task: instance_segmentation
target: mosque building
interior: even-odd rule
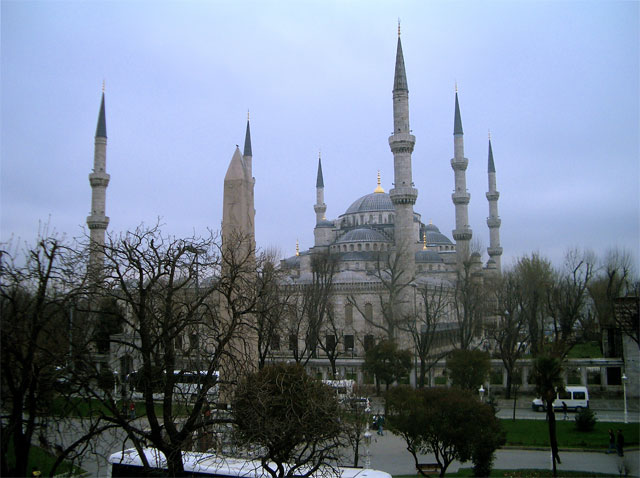
[[[317,375],[326,378],[332,375],[363,381],[362,365],[365,351],[381,338],[392,338],[407,346],[407,335],[384,326],[385,305],[394,301],[404,314],[410,308],[417,314],[421,305],[415,300],[418,288],[439,287],[452,291],[460,271],[466,266],[478,280],[501,273],[501,250],[499,233],[501,221],[498,215],[498,192],[496,188],[496,174],[490,138],[488,153],[488,224],[489,234],[488,261],[483,265],[478,251],[471,251],[470,243],[473,235],[468,218],[469,193],[466,187],[466,172],[468,161],[464,156],[463,129],[457,90],[455,94],[452,165],[454,182],[452,198],[455,225],[450,238],[434,224],[426,224],[414,209],[419,189],[412,176],[412,154],[416,138],[410,129],[408,84],[399,30],[398,35],[392,98],[393,104],[393,134],[388,138],[394,164],[393,188],[386,193],[381,186],[379,172],[377,186],[371,193],[358,198],[337,218],[327,219],[321,157],[317,167],[314,246],[280,262],[286,277],[284,287],[299,291],[314,280],[313,257],[326,257],[332,260],[332,289],[329,310],[333,327],[320,331],[321,341],[336,353],[317,350],[304,362]],[[248,118],[243,152],[236,148],[224,179],[222,235],[223,245],[232,243],[237,234],[250,238],[250,247],[255,248],[255,213],[252,143]],[[93,171],[89,176],[92,192],[91,214],[87,219],[92,242],[98,246],[103,244],[109,219],[106,215],[106,189],[110,180],[106,170],[106,126],[103,93],[96,135],[96,146]],[[272,339],[270,360],[289,360],[304,345],[305,337],[286,317],[278,333]],[[393,300],[389,299],[390,290],[384,276],[391,262],[404,283]],[[93,269],[103,261],[99,246],[91,250],[90,262]],[[441,326],[443,332],[455,326],[454,311],[450,309]]]
[[[393,300],[405,315],[412,307],[417,314],[416,289],[423,287],[442,287],[451,294],[460,270],[467,266],[479,281],[487,276],[500,274],[502,250],[499,239],[498,192],[496,188],[496,174],[490,138],[488,157],[488,191],[486,195],[489,207],[488,225],[490,234],[489,259],[483,266],[479,251],[471,251],[470,242],[473,235],[468,218],[469,193],[466,187],[466,172],[468,161],[464,156],[463,129],[457,90],[455,96],[453,140],[454,156],[451,160],[455,187],[452,197],[455,215],[455,228],[450,239],[433,224],[425,224],[420,214],[414,210],[418,190],[412,176],[412,156],[415,140],[410,128],[408,88],[401,39],[398,33],[393,92],[393,133],[388,139],[394,163],[394,187],[388,193],[381,188],[379,172],[377,186],[371,193],[357,199],[337,218],[327,219],[321,158],[318,159],[316,189],[314,246],[303,252],[296,246],[296,255],[282,260],[280,265],[286,273],[289,290],[299,294],[303,287],[314,282],[314,258],[325,257],[332,261],[332,287],[330,303],[331,326],[323,328],[317,341],[323,346],[311,353],[304,362],[318,376],[329,379],[332,375],[363,380],[361,368],[365,351],[380,339],[385,338],[391,333],[385,325],[384,308],[389,299],[390,290],[382,270],[389,269],[391,260],[405,284],[397,290],[398,298]],[[251,176],[252,153],[248,121],[243,156],[237,148],[225,178],[224,211],[236,208],[232,218],[225,211],[223,232],[232,228],[254,237],[253,217],[253,188],[255,180]],[[298,359],[308,337],[299,324],[284,318],[278,336],[273,339],[271,355],[273,360]],[[396,329],[392,338],[408,349],[408,336]],[[443,332],[456,326],[451,309],[441,327]],[[332,373],[329,361],[330,356],[336,357]],[[237,199],[239,188],[246,199]],[[244,185],[230,187],[231,182]]]

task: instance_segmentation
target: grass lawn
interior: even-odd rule
[[[585,342],[587,343],[577,344],[568,352],[567,358],[602,358],[603,356],[598,343],[596,342]]]
[[[544,478],[553,476],[551,470],[533,469],[505,470],[496,469],[491,471],[490,478]],[[616,475],[571,471],[566,471],[558,470],[557,475],[560,478],[598,478],[611,477]],[[446,473],[446,477],[474,477],[472,468],[461,468],[455,473]],[[404,475],[394,476],[394,478],[425,478],[420,475]]]
[[[30,472],[36,468],[41,471],[41,476],[49,476],[53,465],[56,461],[56,457],[44,450],[33,445],[30,450],[27,469],[30,477]],[[76,475],[84,474],[84,470],[76,466],[72,466],[69,462],[62,462],[56,470],[56,475],[70,472],[71,470]],[[11,466],[15,466],[15,456],[13,453],[13,448],[11,443],[8,452],[8,461]]]
[[[606,449],[608,445],[608,429],[621,429],[625,438],[626,446],[638,446],[640,439],[640,428],[637,423],[626,424],[618,423],[596,422],[593,432],[581,432],[575,429],[575,420],[557,420],[557,437],[559,446],[565,448],[585,448]],[[507,445],[514,446],[549,446],[548,429],[548,423],[544,420],[500,420],[507,434]]]

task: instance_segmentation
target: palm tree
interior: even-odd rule
[[[556,463],[561,463],[558,451],[558,446],[556,434],[556,424],[553,403],[556,397],[557,392],[564,388],[562,363],[560,359],[551,355],[541,355],[534,361],[533,376],[535,382],[536,392],[542,399],[546,407],[547,418],[549,429],[549,437],[552,453],[553,477],[557,476]]]

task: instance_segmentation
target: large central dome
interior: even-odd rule
[[[361,197],[352,203],[345,213],[345,214],[349,214],[369,212],[394,211],[394,207],[390,198],[389,194],[380,192],[374,192]]]

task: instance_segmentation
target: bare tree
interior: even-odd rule
[[[639,342],[638,336],[637,301],[639,294],[638,280],[633,271],[633,261],[631,255],[627,250],[611,249],[605,255],[602,265],[588,286],[589,294],[593,302],[599,328],[605,333],[620,331],[627,334],[637,343]],[[611,349],[613,344],[609,344]]]
[[[318,344],[320,348],[326,355],[331,367],[332,373],[334,380],[337,376],[337,361],[341,353],[341,347],[344,343],[344,331],[337,319],[331,307],[328,307],[322,331],[325,335],[319,337]]]
[[[574,249],[568,251],[566,255],[563,269],[555,273],[552,285],[547,291],[547,309],[552,321],[552,342],[555,348],[555,356],[564,357],[579,339],[576,330],[587,312],[588,286],[593,276],[595,268],[595,257],[591,252]]]
[[[260,254],[257,267],[257,298],[254,324],[256,328],[258,360],[258,368],[262,369],[265,365],[267,360],[272,354],[274,347],[279,347],[279,339],[283,332],[282,318],[288,315],[291,304],[290,289],[282,286],[283,272],[276,265],[276,254],[271,252]]]
[[[393,253],[381,252],[377,255],[376,267],[373,273],[380,282],[381,287],[378,300],[383,320],[378,320],[366,313],[353,295],[349,296],[348,300],[364,318],[367,323],[385,335],[387,340],[394,340],[396,336],[396,331],[399,325],[406,320],[407,312],[410,307],[410,285],[414,278],[409,276],[405,270],[401,268],[401,250]]]
[[[0,253],[0,263],[1,371],[2,410],[1,431],[1,475],[6,476],[26,476],[28,459],[36,436],[45,449],[51,445],[46,438],[48,416],[55,398],[65,391],[62,387],[72,363],[80,363],[86,359],[88,342],[92,336],[92,325],[86,322],[82,328],[83,334],[73,333],[69,315],[76,302],[82,298],[85,290],[85,263],[76,243],[54,236],[47,236],[45,230],[34,246],[26,246],[23,257],[11,249],[11,244],[4,244]],[[9,459],[11,445],[13,459]],[[72,336],[75,341],[73,350],[71,340]],[[61,448],[61,453],[69,452]]]
[[[237,381],[237,377],[255,364],[254,315],[257,302],[256,261],[253,249],[242,244],[250,244],[249,238],[239,236],[230,244],[221,244],[215,235],[179,239],[163,235],[158,226],[140,228],[116,237],[110,236],[104,247],[104,280],[97,289],[103,297],[113,297],[126,310],[124,332],[112,337],[111,349],[114,354],[130,357],[140,363],[135,385],[143,400],[142,410],[135,411],[145,417],[144,424],[132,419],[122,407],[117,394],[110,391],[97,390],[87,381],[86,395],[101,402],[106,411],[104,419],[120,426],[138,450],[144,463],[143,444],[151,444],[166,455],[169,475],[174,476],[183,474],[182,451],[189,448],[192,435],[204,427],[202,416],[220,380],[223,390]],[[198,386],[185,394],[175,387],[187,371],[197,371]],[[187,402],[186,415],[178,416],[177,407]]]
[[[416,295],[416,303],[414,307],[414,314],[409,316],[399,327],[403,331],[408,332],[413,342],[420,364],[419,363],[418,387],[422,389],[425,385],[425,378],[427,374],[449,351],[447,346],[450,338],[451,331],[447,328],[448,322],[448,310],[450,303],[450,288],[443,283],[431,284],[426,283],[420,286],[416,285],[413,288]]]
[[[486,292],[482,279],[476,269],[475,264],[480,258],[474,254],[471,254],[470,259],[462,261],[462,267],[457,270],[457,275],[454,290],[454,297],[452,302],[456,321],[457,321],[457,345],[460,349],[467,350],[473,347],[474,341],[480,334],[486,310]]]
[[[547,314],[546,294],[552,283],[553,271],[551,262],[534,252],[531,256],[524,256],[518,260],[514,268],[514,272],[520,279],[520,301],[519,308],[526,321],[531,352],[535,357],[542,351],[545,341],[545,326],[544,322]]]
[[[326,319],[330,312],[330,307],[333,291],[333,281],[336,271],[336,259],[327,253],[317,253],[311,257],[311,281],[293,286],[296,290],[292,295],[291,305],[288,309],[289,311],[287,332],[289,332],[290,340],[295,342],[292,352],[295,362],[303,365],[307,364],[310,359],[316,357],[321,341],[321,334],[325,326]],[[302,348],[298,346],[300,337],[304,338]]]
[[[487,329],[490,337],[492,338],[507,373],[506,398],[510,398],[511,394],[514,376],[516,372],[517,362],[525,354],[529,341],[529,336],[527,324],[527,318],[522,307],[523,300],[522,296],[523,286],[522,279],[514,269],[506,272],[494,283],[495,309],[493,315],[497,318],[495,322],[489,325]]]

